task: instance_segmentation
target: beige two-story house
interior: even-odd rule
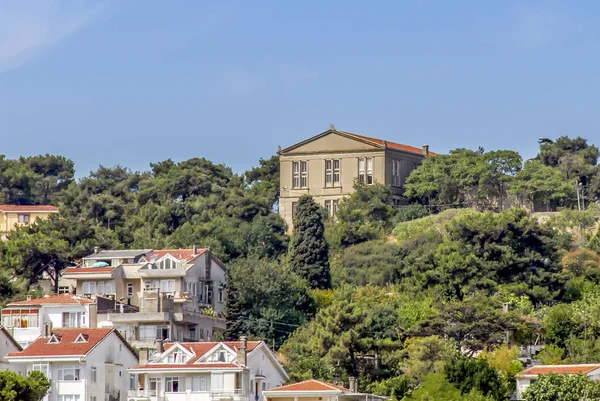
[[[417,167],[425,157],[437,155],[426,145],[420,148],[338,130],[331,124],[330,129],[313,137],[279,151],[280,161],[280,188],[279,211],[291,229],[298,199],[303,195],[311,195],[315,200],[329,211],[330,216],[335,216],[340,199],[353,193],[355,181],[367,184],[380,183],[390,186],[394,194],[393,201],[397,205],[405,204],[406,200],[403,196],[405,180],[413,169]]]

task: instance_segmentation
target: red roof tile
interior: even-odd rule
[[[84,356],[112,332],[114,328],[64,328],[52,330],[53,334],[60,338],[60,343],[54,344],[48,344],[49,337],[40,337],[23,351],[10,353],[6,356],[11,357],[42,357],[65,356]],[[88,341],[84,343],[75,343],[75,341],[80,334],[88,335]]]
[[[381,145],[386,142],[388,148],[394,149],[422,155],[423,153],[423,149],[407,145],[397,143],[389,141],[385,141],[381,139],[369,137],[348,132],[340,131],[346,134],[354,137]],[[429,151],[429,155],[433,156],[437,156],[437,153]]]
[[[90,299],[82,297],[76,295],[68,294],[60,294],[62,295],[46,296],[46,297],[9,303],[7,306],[22,306],[53,305],[62,305],[67,304],[72,305],[91,304],[95,302]]]
[[[141,365],[135,366],[129,369],[160,369],[158,370],[167,369],[242,369],[246,367],[238,364],[228,363],[201,363],[193,364],[187,363],[185,364],[151,364]]]
[[[47,205],[0,205],[0,211],[5,212],[43,212],[56,213],[60,210],[55,206]]]
[[[544,375],[552,373],[557,374],[580,374],[578,373],[586,374],[597,369],[600,369],[600,364],[581,364],[577,365],[544,365],[534,366],[519,373],[519,375],[525,376],[526,375]]]
[[[180,261],[189,261],[203,254],[208,249],[204,248],[197,249],[195,255],[193,249],[183,249],[161,250],[155,250],[148,254],[144,256],[144,259],[149,262],[154,258],[158,260],[168,254]]]
[[[104,273],[111,272],[117,266],[112,266],[110,267],[74,267],[68,268],[63,271],[63,274],[91,274]]]
[[[317,392],[328,391],[339,391],[350,392],[350,390],[344,387],[333,384],[326,382],[314,379],[304,381],[270,389],[267,391],[313,391]]]

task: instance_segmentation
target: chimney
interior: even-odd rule
[[[427,144],[423,145],[423,154],[427,156],[428,154],[429,156],[429,145],[425,145]]]
[[[147,348],[141,348],[139,354],[139,364],[142,365],[146,364],[148,362],[149,356],[149,349]]]
[[[52,335],[52,322],[50,321],[44,323],[44,337],[51,337]]]
[[[197,255],[198,251],[198,248],[196,244],[194,244],[193,247],[193,255]]]
[[[157,346],[157,353],[162,354],[164,352],[163,341],[162,339],[158,339],[156,340]]]
[[[385,140],[383,140],[383,145],[384,149],[387,149],[387,141]]]
[[[27,295],[27,301],[31,301],[32,299],[32,295]]]
[[[240,365],[246,366],[247,364],[247,340],[246,336],[241,336],[240,339],[240,346],[237,352],[237,360]]]
[[[358,393],[357,379],[355,377],[351,376],[349,378],[349,388],[352,394],[353,393]]]
[[[94,252],[95,254],[99,252],[100,248],[97,246],[94,247]]]
[[[334,125],[332,124],[330,124],[329,127],[330,130],[335,131],[336,131],[336,129]]]

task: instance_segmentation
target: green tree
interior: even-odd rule
[[[597,400],[600,396],[600,384],[585,375],[562,375],[551,374],[547,375],[539,376],[537,381],[531,384],[523,394],[524,401],[554,401],[558,400],[565,401],[588,401]]]
[[[506,389],[506,384],[496,370],[489,366],[488,362],[484,359],[468,358],[461,355],[458,355],[446,363],[445,370],[445,374],[448,381],[453,384],[460,390],[462,394],[467,394],[474,389],[491,398],[496,401],[507,400],[508,396]]]
[[[331,281],[329,259],[329,249],[325,237],[325,232],[322,214],[320,208],[310,196],[303,196],[298,200],[297,211],[294,220],[294,231],[292,237],[290,249],[289,262],[291,269],[301,277],[306,279],[312,288],[320,288],[322,289],[331,288]]]
[[[454,384],[448,382],[442,373],[435,373],[427,376],[421,385],[420,385],[413,391],[407,394],[402,400],[405,401],[489,401],[491,398],[486,397],[475,389],[464,395]]]
[[[12,371],[0,371],[0,399],[4,401],[41,401],[44,397],[50,387],[50,383],[43,373],[36,371],[30,372],[26,377]]]
[[[425,337],[416,337],[410,338],[405,342],[406,346],[405,350],[407,358],[402,364],[402,371],[416,382],[422,382],[426,376],[435,373],[443,373],[445,363],[450,360],[454,353],[454,346],[437,335]]]

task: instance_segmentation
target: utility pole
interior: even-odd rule
[[[575,181],[577,197],[578,206],[578,210],[581,211],[580,197],[579,190],[579,184],[578,180]]]

